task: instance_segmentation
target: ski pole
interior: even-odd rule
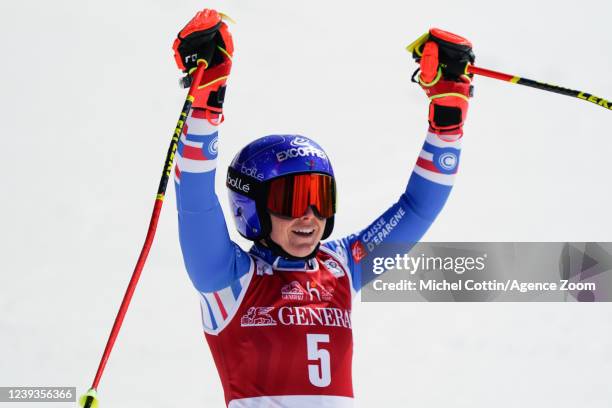
[[[144,244],[142,248],[110,333],[93,382],[87,393],[82,396],[79,401],[81,406],[85,408],[94,408],[98,407],[97,389],[105,367],[121,326],[153,242],[166,191],[168,181],[170,177],[179,139],[187,116],[194,100],[193,92],[201,81],[204,72],[207,64],[199,65],[196,71],[173,134],[164,163],[162,174],[157,192],[153,210]]]
[[[512,83],[527,86],[546,91],[577,98],[590,102],[607,109],[612,110],[612,102],[602,98],[582,91],[574,90],[555,85],[544,83],[529,79],[517,76],[515,76],[479,67],[472,65],[468,65],[466,70],[470,73],[488,77]]]

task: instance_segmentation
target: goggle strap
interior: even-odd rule
[[[246,175],[230,167],[229,166],[227,175],[226,184],[227,188],[237,193],[241,194],[258,202],[262,199],[265,199],[266,193],[264,183],[257,179]]]

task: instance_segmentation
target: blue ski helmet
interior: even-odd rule
[[[228,189],[230,206],[235,223],[239,233],[246,238],[254,241],[268,238],[271,231],[271,224],[270,217],[266,209],[267,185],[271,180],[292,174],[319,173],[334,177],[333,170],[327,155],[317,143],[306,137],[298,135],[270,135],[255,140],[247,145],[238,152],[229,166],[226,183]],[[334,220],[333,216],[327,219],[322,239],[327,238],[333,230]]]

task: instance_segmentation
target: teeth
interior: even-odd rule
[[[315,229],[297,229],[293,231],[296,232],[305,234],[309,234],[315,231],[313,230]]]

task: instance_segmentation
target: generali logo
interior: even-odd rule
[[[281,307],[276,310],[271,306],[269,307],[253,307],[249,308],[246,314],[241,318],[241,327],[266,326],[290,326],[294,325],[299,326],[313,326],[336,327],[351,329],[352,325],[351,320],[351,314],[350,310],[336,307],[285,306]],[[276,321],[270,314],[275,314]]]
[[[277,325],[276,320],[269,314],[275,307],[250,307],[245,315],[242,316],[241,321],[241,327],[262,326],[273,326]]]

